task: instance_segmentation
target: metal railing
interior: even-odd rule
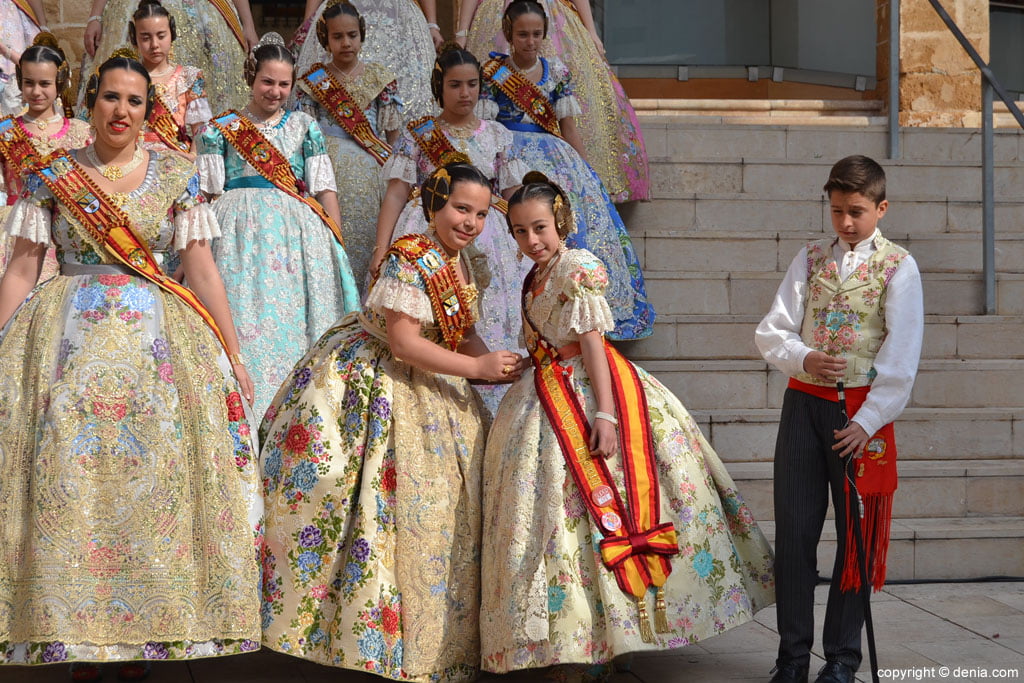
[[[982,144],[983,266],[985,293],[985,314],[994,314],[996,310],[995,261],[994,175],[993,93],[998,94],[1020,126],[1024,129],[1024,115],[996,78],[990,68],[938,0],[929,0],[930,4],[978,68],[982,77]]]

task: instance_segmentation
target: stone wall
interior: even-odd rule
[[[902,0],[900,9],[901,35],[900,58],[900,123],[904,126],[927,127],[980,127],[981,73],[927,0]],[[942,0],[945,8],[986,62],[989,52],[989,4],[987,0]]]
[[[81,57],[84,52],[83,39],[85,25],[92,4],[90,0],[78,0],[71,2],[64,0],[43,0],[44,9],[49,27],[57,37],[61,47],[64,51],[72,68],[73,77],[77,79]]]

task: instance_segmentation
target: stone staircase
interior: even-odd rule
[[[887,170],[890,209],[881,226],[886,235],[911,249],[923,273],[926,320],[923,355],[910,405],[898,423],[900,487],[896,497],[889,565],[889,579],[958,579],[997,575],[1024,576],[1024,132],[1010,129],[996,131],[997,315],[985,316],[981,266],[980,131],[968,129],[905,129],[902,133],[903,160],[887,160],[885,127],[866,122],[818,125],[741,123],[716,111],[713,117],[653,115],[641,116],[652,167],[654,201],[623,206],[622,213],[644,265],[648,291],[660,315],[653,338],[627,345],[625,351],[672,389],[691,410],[732,473],[769,536],[773,536],[772,463],[778,416],[786,378],[760,359],[752,336],[794,254],[806,240],[833,235],[821,188],[835,159],[858,152],[877,158]],[[835,531],[827,522],[818,562],[823,573],[830,573]]]

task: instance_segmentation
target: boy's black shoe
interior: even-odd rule
[[[772,670],[773,676],[770,683],[807,683],[809,667],[807,664],[800,664],[794,661],[777,663]]]
[[[830,660],[819,671],[815,683],[850,683],[855,680],[855,670],[851,667],[841,662],[834,660]]]

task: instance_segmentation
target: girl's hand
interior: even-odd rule
[[[606,51],[602,41],[598,34],[593,30],[590,35],[597,49],[601,56],[606,56]]]
[[[604,419],[595,418],[592,423],[592,433],[589,445],[591,454],[595,456],[608,457],[614,456],[617,452],[619,443],[616,425]]]
[[[83,40],[84,48],[90,57],[94,57],[102,36],[102,27],[100,22],[95,20],[88,23],[86,27]]]
[[[444,41],[443,37],[439,29],[431,27],[430,29],[430,33],[435,49],[439,48]]]
[[[250,22],[246,22],[246,25],[243,25],[243,37],[247,44],[247,48],[246,52],[247,54],[252,51],[259,41],[258,35],[254,25]]]
[[[386,251],[375,247],[371,255],[368,269],[371,281],[376,280],[379,274],[380,269]]]
[[[254,385],[244,365],[243,364],[232,365],[232,370],[240,386],[242,395],[251,407],[254,401]]]
[[[488,353],[477,358],[478,371],[476,376],[480,379],[495,383],[511,382],[518,378],[525,368],[526,362],[519,354],[511,351],[503,350]]]

